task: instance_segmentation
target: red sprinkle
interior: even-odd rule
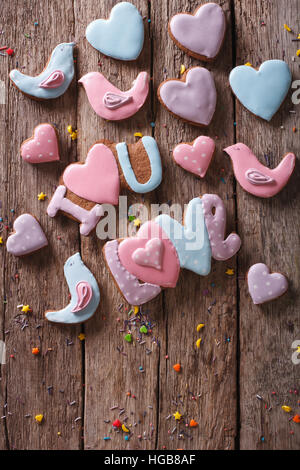
[[[9,47],[6,51],[6,52],[9,56],[13,56],[14,54],[14,50],[10,48]]]

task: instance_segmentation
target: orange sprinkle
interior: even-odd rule
[[[190,427],[197,427],[198,425],[198,423],[193,419],[191,419],[190,424],[189,422]]]
[[[298,415],[296,415],[293,417],[293,421],[296,423],[300,423],[300,415],[296,414]]]
[[[174,365],[173,368],[176,372],[180,372],[181,368],[181,365],[178,363]]]
[[[40,351],[38,347],[34,347],[36,348],[32,348],[32,354],[35,355],[39,355]]]

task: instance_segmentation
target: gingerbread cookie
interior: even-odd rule
[[[287,63],[281,60],[269,60],[262,63],[258,70],[251,66],[245,65],[235,67],[231,72],[229,78],[230,85],[234,94],[241,103],[251,112],[255,115],[265,120],[270,121],[275,113],[278,111],[288,92],[291,84],[292,75]]]
[[[51,162],[56,161],[60,159],[57,132],[54,126],[47,123],[43,123],[36,127],[35,127],[33,136],[22,143],[20,151],[22,157],[24,161],[31,163],[40,163]]]
[[[214,3],[208,3],[198,7],[193,14],[185,13],[181,13],[174,15],[169,23],[168,30],[171,37],[178,47],[194,58],[205,61],[213,61],[218,54],[222,45],[224,39],[226,27],[226,22],[224,13],[221,7]]]
[[[121,60],[130,61],[137,59],[142,50],[144,41],[144,26],[142,17],[136,7],[130,3],[126,2],[120,2],[112,8],[110,16],[108,20],[98,19],[90,23],[86,29],[86,38],[91,45],[100,52],[110,57]]]
[[[104,119],[120,121],[129,117],[137,113],[139,109],[143,106],[147,98],[149,90],[149,78],[147,72],[140,72],[130,90],[123,92],[114,86],[99,72],[90,72],[82,77],[79,81],[84,87],[90,104],[96,113]]]
[[[248,287],[250,295],[252,299],[254,304],[261,304],[277,298],[284,294],[288,288],[288,284],[287,280],[285,276],[279,273],[270,273],[269,268],[265,264],[261,263],[256,264],[251,266],[247,274]]]
[[[6,245],[7,251],[12,254],[18,257],[27,255],[44,247],[48,245],[47,239],[39,223],[35,217],[30,214],[22,214],[14,221],[13,228],[13,233],[8,237]]]
[[[76,253],[67,260],[64,266],[64,274],[69,288],[71,299],[69,304],[63,309],[56,311],[47,311],[45,315],[48,321],[56,323],[69,324],[77,324],[85,322],[93,316],[100,302],[100,291],[96,279],[90,271],[85,265],[81,259],[80,254]]]
[[[57,98],[65,93],[69,86],[74,76],[74,68],[73,49],[76,43],[61,43],[53,51],[44,70],[40,75],[33,77],[22,73],[17,69],[10,71],[10,79],[15,86],[24,94],[36,100],[45,100]]]
[[[103,249],[105,260],[114,280],[125,299],[132,305],[141,305],[151,300],[160,293],[161,289],[176,286],[181,268],[188,269],[200,275],[207,275],[210,271],[212,257],[218,260],[225,260],[231,258],[240,249],[241,241],[238,235],[232,233],[224,241],[226,221],[226,214],[223,202],[218,196],[208,194],[201,197],[194,198],[188,205],[183,226],[166,214],[157,216],[154,221],[147,222],[141,226],[136,237],[132,237],[121,240],[114,240],[106,243]]]
[[[232,161],[234,173],[236,178],[244,190],[258,197],[269,198],[279,193],[287,183],[293,172],[295,166],[296,156],[292,153],[286,154],[279,165],[274,169],[270,169],[259,162],[257,158],[245,144],[238,143],[224,149],[224,150],[230,157]]]
[[[185,72],[181,79],[168,79],[161,83],[158,89],[158,97],[160,101],[166,108],[170,112],[175,116],[180,118],[187,122],[195,125],[204,127],[209,125],[213,117],[215,111],[217,98],[214,80],[210,72],[206,69],[202,67],[193,67]]]
[[[202,178],[204,177],[209,166],[215,150],[215,145],[214,141],[210,137],[204,136],[199,136],[191,143],[182,143],[177,145],[173,151],[173,157],[176,163],[183,168],[188,171]]]
[[[96,142],[89,151],[85,163],[73,163],[66,168],[60,180],[60,185],[56,190],[47,209],[48,216],[54,217],[60,211],[81,223],[80,234],[87,236],[94,229],[104,213],[101,204],[110,204],[117,205],[119,200],[120,187],[125,188],[137,193],[146,193],[152,191],[160,184],[162,177],[161,161],[159,152],[155,139],[149,136],[144,136],[136,144],[116,143],[105,140]]]

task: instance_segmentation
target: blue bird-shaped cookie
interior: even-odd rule
[[[71,296],[71,302],[64,308],[57,311],[47,311],[45,314],[46,318],[51,322],[66,324],[76,324],[85,322],[93,316],[100,302],[100,291],[96,279],[90,271],[85,265],[81,259],[80,254],[76,253],[67,260],[64,266],[64,272]]]
[[[75,43],[60,43],[53,51],[45,68],[40,75],[33,77],[26,75],[15,69],[10,72],[10,79],[17,88],[23,93],[34,99],[41,100],[55,99],[64,94],[68,88],[74,76],[74,67],[73,50]]]

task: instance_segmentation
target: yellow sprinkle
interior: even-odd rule
[[[57,435],[60,436],[61,436],[61,432],[57,432]]]
[[[200,348],[200,345],[202,340],[200,337],[196,342],[197,349],[198,348]]]
[[[134,137],[138,137],[142,138],[143,137],[142,133],[138,132],[136,132],[135,134],[134,132]]]
[[[248,66],[252,67],[252,64],[249,62],[248,62],[244,64],[246,65],[244,66]]]
[[[71,133],[71,138],[73,141],[77,139],[77,130]]]
[[[297,39],[300,39],[300,34],[298,34]]]
[[[129,430],[123,423],[122,425],[122,430],[127,433],[129,432]]]
[[[79,340],[82,341],[86,338],[85,334],[81,333],[78,335]]]
[[[45,193],[41,192],[42,193],[38,194],[38,200],[40,201],[44,201],[47,196]]]
[[[291,32],[292,31],[290,27],[286,24],[284,24],[284,28],[289,32]]]
[[[225,273],[226,274],[232,276],[230,275],[234,275],[234,269],[230,268],[228,268]]]
[[[180,73],[181,75],[184,74],[185,70],[186,72],[186,67],[182,64],[180,69]]]
[[[3,244],[3,237],[0,237],[0,244]]]
[[[284,411],[288,413],[292,411],[292,408],[289,406],[283,405],[282,408]]]
[[[22,309],[21,311],[25,313],[27,313],[31,311],[30,306],[28,305],[23,305]]]
[[[133,223],[134,223],[134,226],[139,227],[141,224],[141,220],[137,218],[138,219],[135,219]]]
[[[44,418],[45,417],[41,414],[37,415],[35,417],[36,422],[40,424],[41,424]]]
[[[197,330],[198,332],[206,325],[201,323],[197,325]]]
[[[138,306],[134,306],[134,315],[138,315],[137,314],[139,311],[139,307]]]
[[[296,54],[299,58],[300,54],[300,49],[298,49],[296,53]]]
[[[180,420],[182,416],[177,410],[176,413],[173,414],[173,415],[175,419],[176,420]]]
[[[299,352],[300,354],[300,346],[297,347],[297,352]]]

